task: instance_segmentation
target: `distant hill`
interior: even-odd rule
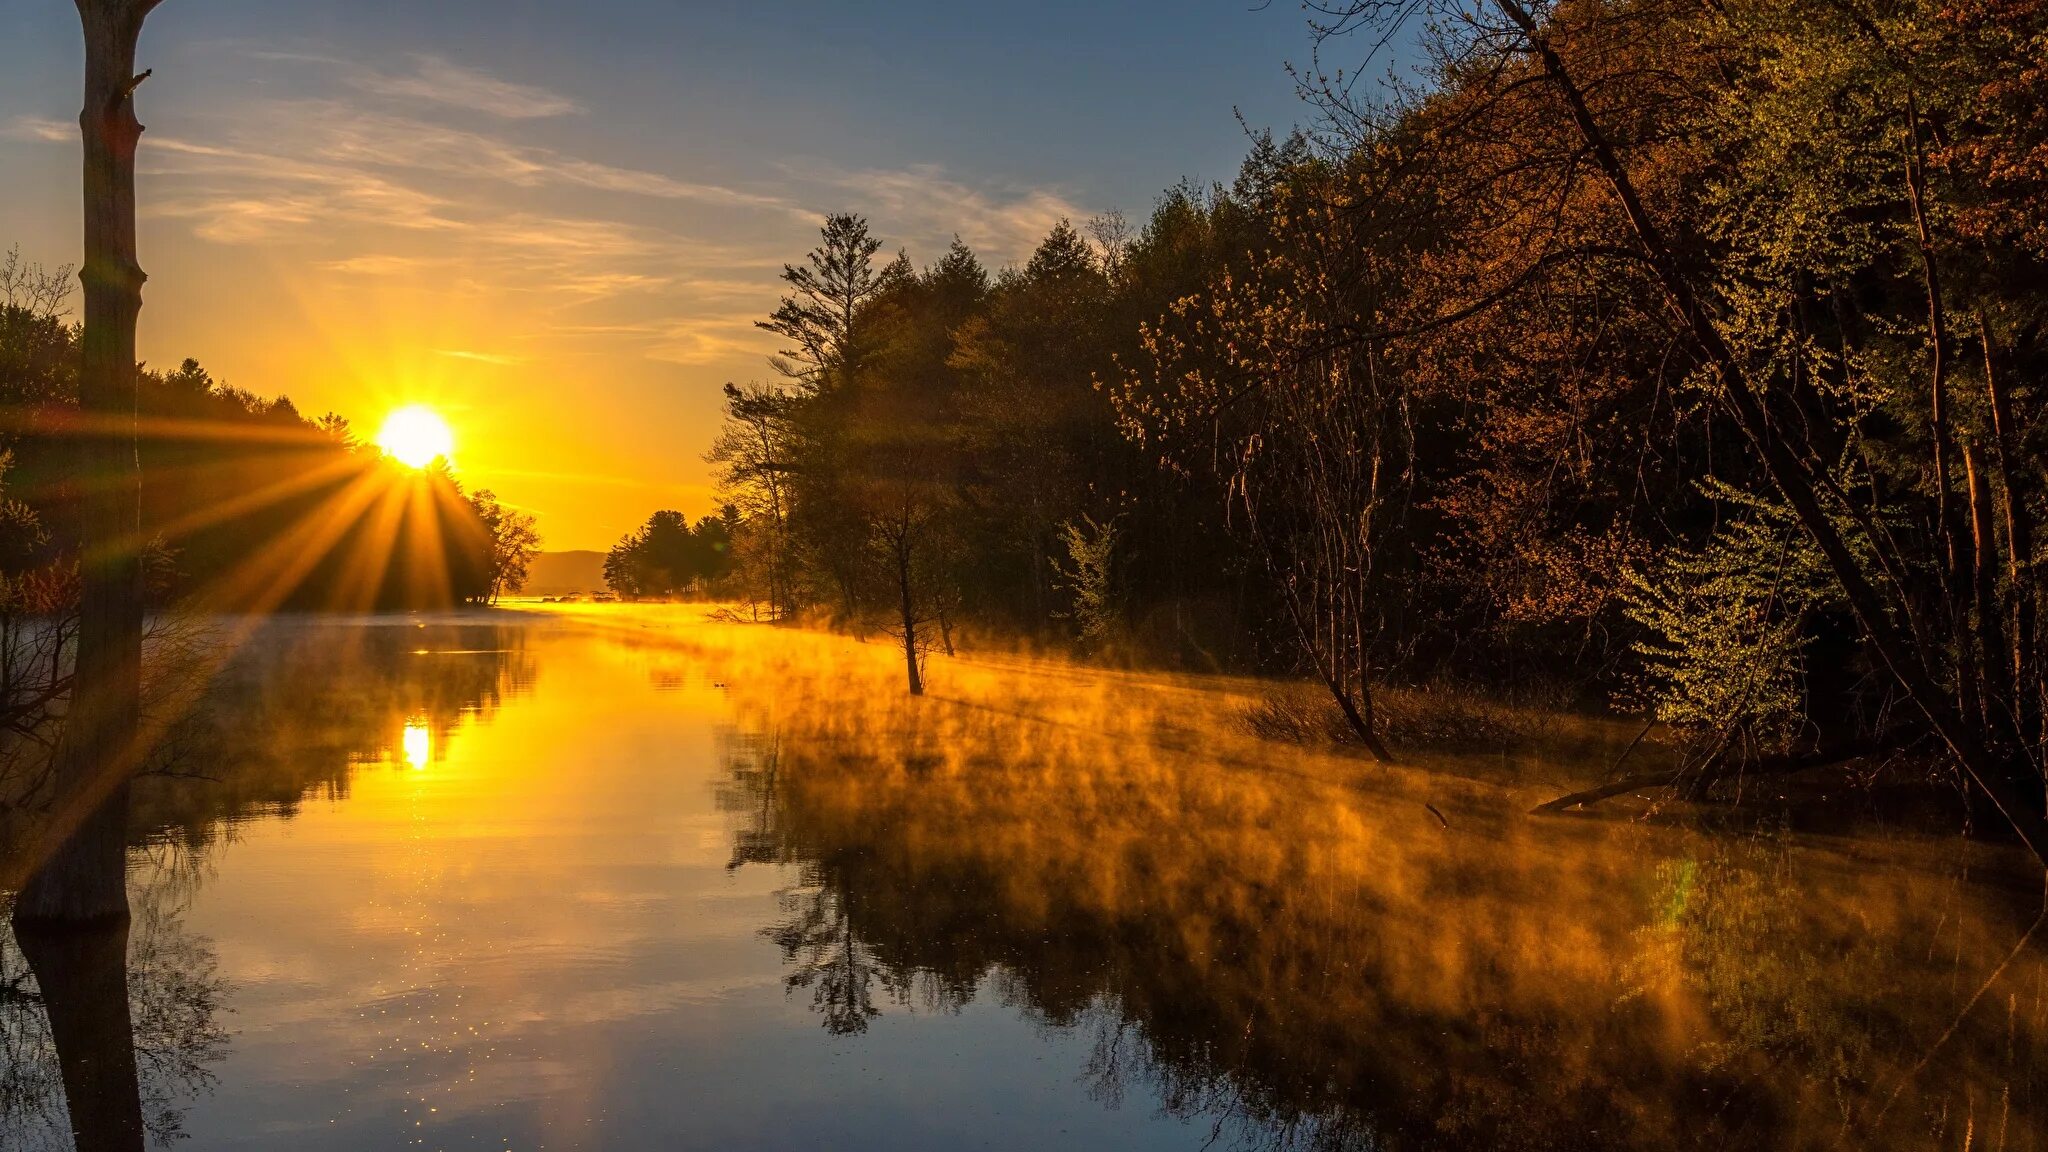
[[[533,559],[523,594],[541,596],[598,591],[604,588],[603,569],[606,553],[595,551],[540,552]]]

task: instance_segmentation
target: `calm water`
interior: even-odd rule
[[[138,794],[128,969],[146,1116],[159,1136],[195,1149],[1150,1148],[2043,1148],[2048,979],[2039,950],[2023,950],[1961,1015],[2040,908],[2038,879],[2010,852],[1948,836],[1794,834],[1770,818],[1708,833],[1663,820],[1531,818],[1520,814],[1573,777],[1565,767],[1482,759],[1430,773],[1390,771],[1255,741],[1229,684],[1093,674],[1025,661],[934,662],[931,697],[907,701],[887,645],[702,623],[684,609],[279,623],[264,626],[214,683],[179,763],[212,779],[146,782]],[[56,1054],[23,960],[0,929],[0,1148],[69,1148]]]

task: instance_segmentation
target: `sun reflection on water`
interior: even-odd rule
[[[407,721],[402,734],[401,750],[404,762],[415,770],[424,769],[431,759],[432,747],[432,733],[425,719],[412,719]]]

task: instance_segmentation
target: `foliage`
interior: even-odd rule
[[[857,373],[867,347],[866,304],[889,287],[889,275],[879,274],[872,264],[881,242],[869,235],[865,220],[849,213],[829,216],[822,229],[823,241],[803,265],[785,265],[782,277],[791,290],[771,317],[756,326],[780,336],[789,344],[774,361],[778,371],[814,390],[823,389],[833,380]]]
[[[532,559],[540,549],[541,539],[534,514],[504,506],[490,489],[479,489],[466,498],[489,543],[488,584],[471,597],[476,602],[494,604],[504,595],[524,589]]]
[[[1118,536],[1116,518],[1102,523],[1084,514],[1078,521],[1071,521],[1062,526],[1061,536],[1069,561],[1058,570],[1073,598],[1071,614],[1081,641],[1091,647],[1100,646],[1113,636],[1117,620],[1112,579],[1112,568]]]
[[[623,538],[607,555],[603,572],[608,587],[627,599],[652,599],[672,597],[695,591],[703,594],[733,569],[733,525],[739,516],[735,508],[723,516],[701,518],[693,527],[679,511],[657,511],[640,530]]]
[[[1644,631],[1634,650],[1643,658],[1625,698],[1674,726],[1711,731],[1742,723],[1755,731],[1784,735],[1807,715],[1803,676],[1815,613],[1842,608],[1821,556],[1802,535],[1789,511],[1721,485],[1713,492],[1731,506],[1732,514],[1698,550],[1675,548],[1662,552],[1647,572],[1630,572],[1620,596],[1628,617]]]

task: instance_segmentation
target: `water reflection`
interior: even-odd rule
[[[210,940],[187,931],[182,922],[193,879],[175,868],[153,867],[151,877],[134,891],[131,923],[58,932],[36,931],[0,935],[0,1043],[7,1057],[0,1075],[0,1148],[28,1150],[69,1148],[87,1151],[141,1147],[146,1139],[165,1145],[182,1136],[186,1104],[210,1088],[228,1045],[223,1002],[227,992]]]
[[[432,759],[433,744],[431,727],[423,717],[407,720],[402,735],[403,758],[406,764],[416,770],[425,768]]]
[[[425,621],[396,617],[364,623],[315,618],[281,618],[252,635],[212,682],[197,712],[177,731],[173,772],[139,779],[131,823],[139,840],[167,839],[189,847],[207,844],[239,825],[257,819],[291,818],[307,800],[346,801],[353,772],[367,765],[426,766],[465,720],[490,717],[509,697],[531,690],[538,672],[525,629],[515,624],[483,623],[456,616]]]
[[[531,1147],[1766,1148],[2041,1148],[2048,970],[2022,952],[1946,1039],[1944,1034],[2039,908],[2038,875],[1960,836],[1800,835],[1773,821],[1720,831],[1658,821],[1535,819],[1524,814],[1572,765],[1442,762],[1433,773],[1381,769],[1257,741],[1240,724],[1242,685],[1079,671],[1030,661],[934,662],[927,699],[906,699],[887,646],[622,612],[586,621],[279,621],[229,665],[180,742],[188,777],[138,782],[132,813],[135,917],[124,939],[0,942],[0,1148],[125,1148],[190,1130],[195,1148]]]
[[[735,678],[774,686],[746,698],[757,735],[732,738],[723,805],[735,818],[732,866],[779,862],[799,872],[768,935],[785,956],[787,984],[834,1034],[860,1033],[892,1007],[954,1011],[990,997],[1048,1026],[1090,1035],[1090,1090],[1110,1105],[1138,1090],[1229,1146],[1271,1148],[2037,1147],[2048,1137],[2042,1040],[2048,975],[2037,953],[2021,955],[1936,1052],[1931,1049],[2039,908],[2038,879],[2006,854],[1954,840],[1809,840],[1769,825],[1718,836],[1658,825],[1526,818],[1515,794],[1436,777],[1283,760],[1113,677],[1078,687],[1018,670],[954,677],[951,703],[919,709],[855,692],[826,693],[791,666]],[[1044,718],[1024,730],[991,708]],[[1447,829],[1425,815],[1425,800],[1450,814]]]
[[[204,880],[206,851],[252,818],[290,818],[307,797],[344,798],[352,771],[396,754],[407,768],[424,768],[464,717],[488,715],[506,695],[530,687],[534,673],[520,630],[472,623],[389,621],[368,627],[283,618],[248,637],[168,739],[161,771],[138,780],[131,794],[130,921],[73,928],[23,927],[0,933],[0,1041],[7,1063],[0,1075],[0,1148],[110,1152],[178,1141],[189,1103],[212,1088],[230,1040],[222,1015],[232,990],[220,976],[211,941],[183,930],[183,913]]]

